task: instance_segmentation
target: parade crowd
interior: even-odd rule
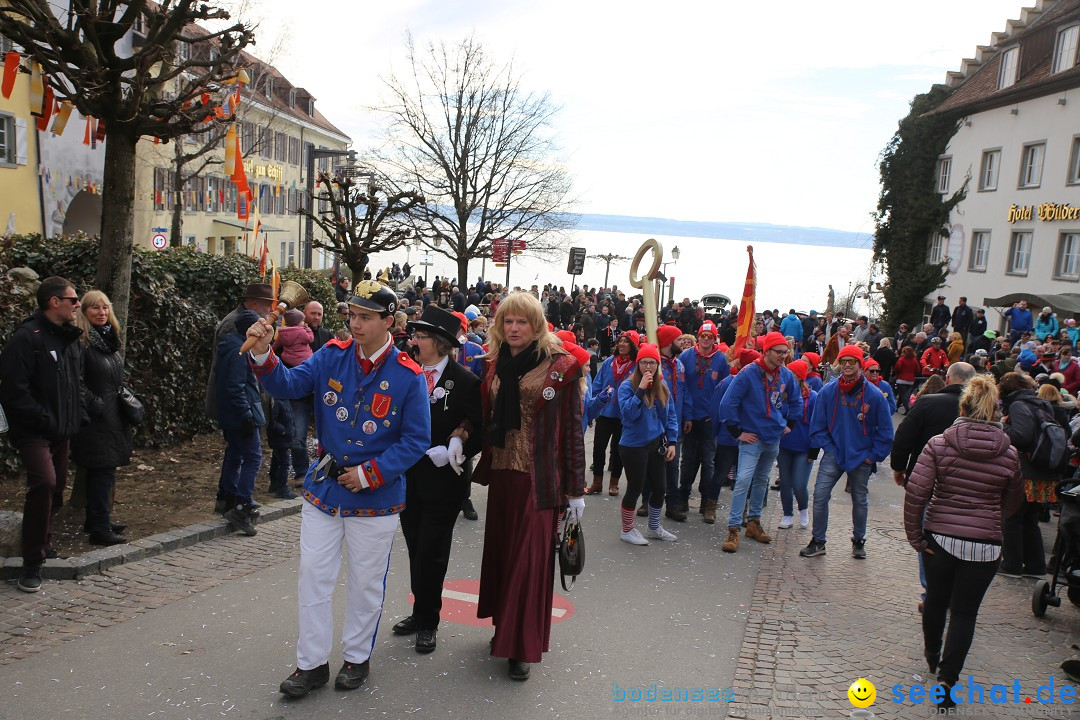
[[[417,653],[436,650],[441,598],[457,516],[478,519],[469,494],[473,482],[489,487],[478,614],[494,622],[491,655],[508,659],[508,677],[524,681],[549,644],[557,527],[564,517],[581,520],[587,495],[620,496],[619,538],[634,546],[677,541],[676,524],[689,522],[695,489],[701,523],[721,523],[723,552],[737,553],[743,540],[769,544],[775,531],[810,529],[805,559],[827,553],[830,502],[842,477],[852,505],[851,557],[866,560],[870,480],[888,458],[893,481],[906,488],[905,530],[919,561],[926,662],[949,694],[972,642],[979,605],[994,575],[1042,577],[1049,571],[1040,528],[1071,475],[1080,369],[1075,354],[1080,327],[1045,307],[1035,315],[1023,301],[1005,310],[1006,334],[988,328],[985,310],[939,296],[925,324],[901,324],[891,337],[865,317],[849,319],[837,313],[762,311],[748,338],[738,340],[738,308],[708,309],[687,299],[660,307],[656,344],[648,342],[642,300],[612,288],[505,288],[481,279],[467,287],[436,277],[430,287],[406,265],[354,283],[334,283],[347,331],[330,334],[319,302],[286,311],[277,325],[266,320],[275,303],[270,285],[251,284],[217,328],[205,410],[223,430],[226,445],[215,508],[236,531],[254,536],[260,514],[252,495],[262,463],[263,432],[270,450],[269,489],[280,498],[302,497],[297,668],[279,687],[296,698],[328,682],[333,641],[332,600],[345,546],[349,557],[343,662],[334,686],[351,690],[365,682],[381,613],[391,542],[400,523],[408,548],[413,612],[392,626],[394,634],[415,635]],[[56,512],[62,504],[69,454],[86,478],[89,540],[102,546],[126,542],[108,507],[116,468],[131,458],[131,426],[138,421],[117,352],[119,329],[108,298],[95,290],[79,298],[70,282],[53,276],[41,282],[37,311],[0,352],[0,400],[27,472],[20,590],[38,591]],[[782,515],[774,531],[761,521],[775,467]],[[593,432],[592,458],[586,458],[584,437]]]

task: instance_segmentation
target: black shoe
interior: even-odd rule
[[[222,498],[218,498],[215,500],[214,513],[217,514],[223,515],[234,506],[234,498],[230,496]]]
[[[17,582],[18,589],[28,593],[35,593],[40,591],[42,582],[41,573],[41,566],[38,564],[24,567]]]
[[[530,674],[530,665],[527,663],[513,659],[510,659],[508,673],[510,679],[518,681],[528,681]]]
[[[89,537],[89,543],[93,545],[110,546],[121,544],[128,542],[125,538],[110,530],[90,532]]]
[[[648,517],[648,508],[644,503],[636,510],[636,516],[643,517]]]
[[[329,680],[329,666],[327,662],[320,666],[310,670],[296,670],[279,685],[280,692],[291,698],[299,698],[304,696],[310,691],[326,684]]]
[[[342,666],[335,679],[335,688],[341,690],[352,690],[358,688],[367,679],[369,672],[369,661],[357,664],[346,661]]]
[[[463,501],[461,511],[466,520],[474,521],[478,520],[478,514],[476,511],[470,498],[465,498]]]
[[[297,496],[287,484],[282,484],[280,485],[271,485],[268,489],[268,493],[273,496],[280,499],[295,499]]]
[[[241,532],[247,536],[253,536],[257,534],[254,524],[257,520],[258,514],[252,510],[250,505],[239,504],[224,514],[224,518],[228,523],[232,530]]]
[[[931,654],[927,653],[925,656],[929,670],[930,674],[936,674],[940,659],[939,654]]]
[[[852,557],[856,559],[866,559],[865,540],[852,540]]]
[[[956,703],[951,696],[951,690],[953,686],[953,683],[947,683],[939,681],[937,684],[941,685],[944,689],[945,693],[941,701],[936,707],[936,712],[939,714],[944,714],[956,707]]]
[[[112,532],[118,535],[122,535],[127,528],[127,525],[123,524],[110,524],[109,526]],[[89,523],[84,523],[84,532],[89,533],[93,531]]]
[[[429,630],[418,630],[415,649],[418,654],[426,654],[436,650],[437,632],[434,628]]]
[[[669,504],[665,512],[665,516],[670,519],[680,522],[685,522],[687,518],[686,512]]]
[[[51,548],[50,548],[45,551],[45,560],[54,559],[62,559],[58,552]]]
[[[397,623],[392,628],[392,632],[397,635],[411,635],[416,633],[419,629],[418,623],[413,616],[409,616]]]
[[[825,543],[816,541],[812,539],[808,545],[799,552],[800,556],[805,557],[814,557],[826,554],[826,550]]]

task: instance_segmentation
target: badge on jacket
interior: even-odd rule
[[[385,417],[389,413],[391,404],[391,396],[381,393],[375,393],[372,399],[370,408],[371,414],[375,417],[380,419]]]

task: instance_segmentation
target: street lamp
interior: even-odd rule
[[[661,307],[666,306],[667,302],[673,300],[673,281],[669,282],[667,278],[666,266],[670,264],[676,264],[681,254],[677,245],[672,248],[671,254],[672,260],[667,262],[662,263],[662,273],[664,277],[664,285],[665,283],[667,297],[666,302],[662,296],[661,300]]]

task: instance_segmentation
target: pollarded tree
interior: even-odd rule
[[[312,247],[327,250],[341,259],[351,272],[353,285],[362,280],[371,254],[392,251],[402,246],[413,234],[413,214],[424,207],[424,197],[420,192],[397,189],[384,178],[379,180],[373,173],[356,173],[350,163],[341,174],[333,177],[325,172],[319,172],[317,188],[307,207],[297,213],[311,219],[323,232],[325,237],[314,236]]]
[[[564,233],[574,225],[575,217],[568,212],[571,178],[558,159],[553,124],[557,109],[548,95],[525,91],[513,65],[497,66],[473,36],[452,47],[430,44],[419,55],[410,37],[407,41],[408,75],[384,79],[389,102],[379,109],[387,121],[387,143],[380,157],[400,185],[418,188],[428,200],[416,229],[425,246],[456,261],[459,282],[467,282],[469,260],[492,256],[492,239],[526,240],[529,253],[546,254],[564,249]]]
[[[230,115],[218,116],[219,91],[235,80],[242,49],[253,42],[252,32],[241,23],[228,24],[229,15],[225,10],[194,0],[71,0],[67,8],[56,9],[46,0],[5,0],[0,5],[0,33],[13,41],[30,60],[39,64],[56,100],[69,101],[83,114],[104,122],[106,143],[102,194],[103,212],[96,286],[110,295],[122,326],[126,321],[129,300],[133,238],[136,144],[141,137],[150,136],[166,140],[199,131],[231,120]],[[216,22],[222,29],[205,31],[193,26],[199,22]],[[143,43],[128,48],[132,30],[137,27]]]

